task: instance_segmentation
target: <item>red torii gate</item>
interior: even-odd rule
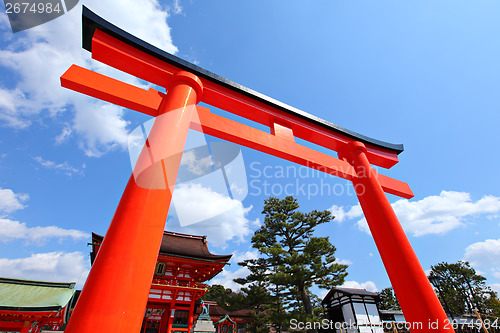
[[[115,213],[65,332],[69,333],[122,332],[139,332],[163,232],[187,134],[190,128],[352,181],[370,229],[406,319],[413,325],[411,332],[454,332],[384,192],[407,198],[414,197],[408,184],[376,173],[370,163],[388,169],[398,162],[398,154],[403,151],[403,146],[378,141],[337,126],[223,78],[169,54],[135,37],[115,26],[83,7],[83,47],[92,53],[92,58],[152,83],[166,88],[166,95],[151,88],[147,91],[74,65],[61,78],[62,86],[118,105],[157,117]],[[211,113],[208,109],[195,105],[200,101],[270,127],[270,134]],[[338,152],[339,159],[295,143],[294,136]]]

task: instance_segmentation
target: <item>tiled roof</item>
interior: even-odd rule
[[[327,302],[334,297],[335,292],[350,296],[355,296],[368,297],[379,298],[379,293],[367,291],[366,289],[347,288],[341,287],[334,287],[336,288],[332,288],[324,298],[322,302],[322,303],[326,303]]]
[[[340,287],[336,287],[338,288],[333,288],[334,290],[345,294],[352,295],[367,296],[378,297],[379,295],[378,293],[374,292],[367,291],[366,289],[346,288]]]
[[[198,236],[165,231],[163,237],[160,250],[160,254],[172,254],[203,259],[214,260],[222,260],[226,261],[230,259],[232,255],[213,255],[208,249],[206,236]]]
[[[167,255],[174,255],[200,259],[228,262],[232,255],[216,255],[209,252],[207,243],[206,236],[191,235],[167,231],[164,231],[160,250],[160,254]],[[94,244],[98,243],[99,245],[103,240],[103,236],[93,233],[92,234],[92,239]]]
[[[28,280],[5,278],[0,278],[0,309],[12,311],[58,311],[65,307],[74,295],[75,291],[75,283],[67,283],[49,282]]]

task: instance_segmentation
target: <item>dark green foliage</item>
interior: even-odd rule
[[[441,282],[439,287],[441,292],[438,296],[446,312],[448,307],[450,313],[455,315],[468,314],[473,314],[472,310],[477,309],[481,313],[491,315],[500,315],[500,306],[497,294],[485,285],[486,278],[476,273],[475,269],[471,267],[469,263],[465,261],[459,261],[456,263],[450,263],[443,262],[431,267],[430,277],[437,276]]]
[[[334,218],[329,211],[314,211],[307,213],[298,212],[299,206],[296,199],[290,196],[282,200],[272,197],[266,200],[263,211],[264,217],[264,225],[252,236],[252,246],[259,251],[261,258],[246,260],[238,265],[246,267],[250,270],[250,274],[244,279],[236,279],[237,283],[255,285],[270,292],[271,302],[265,305],[268,318],[278,332],[286,328],[293,317],[303,321],[319,320],[314,310],[317,302],[311,295],[309,288],[314,285],[327,289],[343,283],[346,275],[347,266],[336,263],[335,253],[336,249],[329,241],[328,237],[316,237],[312,234],[318,225],[329,222]]]
[[[224,308],[226,307],[226,304],[229,297],[232,293],[232,290],[221,285],[212,285],[211,287],[210,285],[208,292],[200,298],[200,300],[209,301],[214,301],[220,306]]]
[[[401,310],[399,303],[397,299],[394,294],[392,286],[387,288],[383,289],[380,293],[380,300],[378,304],[379,309],[382,310]]]
[[[230,289],[220,285],[211,285],[209,291],[200,299],[214,301],[221,307],[227,311],[250,310],[250,317],[247,323],[248,331],[256,333],[268,333],[269,329],[268,325],[269,319],[266,311],[267,307],[271,302],[271,297],[268,291],[255,285],[251,285],[247,288],[242,288],[239,292],[235,293]]]
[[[251,310],[248,325],[251,332],[261,333],[265,333],[269,332],[269,310],[273,303],[272,295],[264,288],[257,284],[256,284],[241,288],[240,292],[232,295],[229,301],[231,311],[245,309]]]
[[[484,300],[484,305],[486,310],[486,314],[492,318],[494,318],[493,320],[500,317],[500,300],[497,293],[490,289],[486,292],[487,296],[487,297],[485,301]]]

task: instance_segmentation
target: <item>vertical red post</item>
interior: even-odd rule
[[[376,173],[371,167],[366,155],[367,150],[363,143],[353,140],[342,152],[341,157],[345,159],[356,169],[357,178],[353,182],[360,203],[379,252],[407,322],[413,326],[409,329],[412,333],[419,332],[454,332],[442,307],[407,237],[378,181]]]
[[[70,333],[98,333],[102,332],[129,333],[139,332],[144,315],[158,254],[160,247],[173,190],[194,108],[193,105],[199,102],[203,89],[201,82],[195,75],[185,72],[179,72],[172,77],[166,94],[159,108],[159,114],[156,119],[141,153],[112,220],[65,332]]]
[[[161,318],[159,332],[165,332],[168,324],[170,315],[170,311],[171,307],[170,306],[166,306],[168,307],[165,307],[165,310]]]
[[[31,327],[30,322],[27,321],[23,324],[25,325],[21,328],[20,333],[28,333]]]
[[[174,305],[170,310],[169,316],[168,317],[169,319],[167,328],[166,333],[170,333],[172,332],[172,328],[175,315],[175,311]]]
[[[188,330],[188,332],[191,332],[193,328],[194,316],[194,309],[195,311],[194,303],[194,299],[190,306],[189,313]]]

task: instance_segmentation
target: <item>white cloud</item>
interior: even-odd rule
[[[58,145],[59,145],[65,142],[71,137],[72,131],[72,130],[69,124],[65,124],[60,134],[54,138],[55,143]]]
[[[0,189],[0,218],[3,212],[9,214],[26,207],[21,203],[29,199],[29,195],[25,194],[18,194],[14,193],[11,189]]]
[[[85,101],[75,101],[76,110],[73,127],[74,131],[82,136],[79,145],[88,157],[100,157],[104,152],[125,148],[128,142],[128,134],[126,128],[129,122],[123,119],[123,109],[117,106],[96,101],[89,102]]]
[[[346,217],[346,213],[343,206],[341,206],[333,205],[329,210],[335,218],[334,221],[341,222],[343,222],[344,221]]]
[[[259,251],[255,249],[256,250],[245,251],[247,252],[240,253],[237,251],[233,252],[233,254],[231,260],[230,259],[231,264],[237,265],[239,263],[245,261],[243,260],[257,259],[259,256]]]
[[[195,150],[189,150],[184,152],[182,156],[181,162],[181,166],[186,166],[190,173],[199,176],[207,174],[211,171],[212,163],[211,156],[202,157],[198,157]]]
[[[500,294],[500,284],[498,283],[496,284],[491,284],[490,287],[499,294]]]
[[[73,252],[69,253],[63,252],[50,252],[48,253],[41,253],[33,254],[29,257],[25,258],[12,259],[0,258],[0,276],[7,276],[11,278],[17,278],[49,281],[66,282],[77,282],[77,287],[81,288],[89,272],[89,261],[87,255],[80,252]]]
[[[16,107],[18,106],[18,99],[22,98],[23,96],[22,92],[17,89],[11,90],[7,90],[0,88],[0,121],[7,123],[11,126],[19,129],[28,127],[31,123],[27,119],[23,119],[21,109],[16,111]]]
[[[349,288],[362,289],[366,289],[367,291],[378,292],[378,289],[373,281],[368,281],[360,283],[356,281],[345,281],[343,285],[340,287]]]
[[[233,272],[230,271],[225,268],[213,279],[208,283],[211,285],[222,285],[226,288],[230,288],[231,290],[236,292],[240,290],[242,286],[232,280],[238,278],[243,278],[250,274],[249,268],[242,267],[237,270]]]
[[[167,226],[170,231],[177,231],[189,234],[206,235],[211,246],[225,248],[228,240],[244,241],[253,232],[249,227],[255,223],[248,220],[246,216],[252,207],[244,208],[242,202],[217,193],[199,184],[181,184],[178,188],[176,187],[173,200],[177,214],[182,221],[178,227],[171,223]]]
[[[72,176],[74,174],[82,175],[84,174],[83,169],[85,169],[85,164],[83,164],[81,169],[76,168],[72,166],[66,161],[63,163],[59,163],[41,158],[42,157],[36,156],[38,157],[34,157],[34,160],[41,164],[45,168],[63,172],[64,174],[68,176]]]
[[[352,261],[345,259],[341,259],[337,258],[335,261],[336,264],[347,265],[352,265]]]
[[[173,3],[169,6],[167,6],[167,10],[169,13],[176,14],[181,14],[183,9],[180,3],[180,0],[173,0]]]
[[[439,196],[430,196],[418,201],[411,201],[404,199],[399,200],[392,204],[394,210],[405,231],[417,237],[429,234],[445,234],[452,230],[464,225],[464,220],[473,216],[483,214],[494,214],[500,212],[500,198],[492,196],[485,196],[476,202],[472,201],[470,194],[464,192],[446,191],[442,191]],[[362,211],[359,204],[350,209],[349,213],[351,218],[362,216]],[[365,218],[357,222],[359,229],[368,233],[370,232]]]
[[[55,238],[61,240],[65,238],[70,238],[74,240],[79,240],[89,238],[90,235],[81,231],[73,229],[64,229],[54,226],[41,227],[39,226],[29,228],[26,223],[0,218],[0,242],[6,242],[18,239],[19,240],[25,240],[37,244],[43,244],[50,239]]]
[[[73,63],[139,86],[144,86],[139,80],[92,60],[90,53],[81,48],[81,6],[77,6],[68,13],[48,23],[29,29],[13,38],[11,33],[4,32],[1,36],[7,45],[0,52],[0,65],[14,72],[12,88],[0,87],[0,121],[9,126],[19,129],[30,127],[31,121],[40,119],[40,114],[56,117],[62,113],[74,110],[74,116],[71,130],[77,134],[80,146],[88,156],[99,156],[108,151],[125,148],[128,124],[123,118],[123,112],[121,108],[85,97],[80,94],[61,87],[59,78]],[[138,37],[171,53],[175,53],[178,49],[173,45],[169,27],[166,20],[169,14],[162,8],[157,0],[109,0],[104,2],[96,0],[88,0],[85,5],[106,19]],[[63,126],[61,135],[55,138],[56,143],[66,138],[69,132],[67,125]],[[175,12],[181,10],[178,4],[171,10]],[[2,13],[2,22],[6,20],[6,15]]]
[[[492,266],[496,267],[500,267],[500,239],[487,239],[486,241],[480,242],[475,243],[468,246],[465,251],[465,260],[469,261],[473,266],[488,267]]]
[[[329,210],[335,218],[334,221],[341,222],[345,221],[345,220],[354,218],[362,216],[363,214],[361,207],[359,205],[353,206],[348,209],[346,209],[342,206],[332,205]]]

